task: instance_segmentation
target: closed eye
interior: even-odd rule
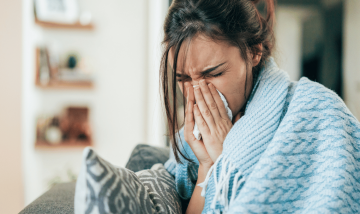
[[[177,78],[176,81],[181,82],[185,80],[185,81],[189,78],[183,77],[185,78]]]
[[[218,73],[213,75],[208,75],[211,77],[217,77],[221,76],[228,71],[229,67],[230,66],[226,66],[223,70],[222,68],[222,71]]]
[[[220,72],[220,73],[212,75],[210,76],[214,77],[217,77],[222,75],[223,73],[224,72]]]
[[[209,75],[207,76],[214,77],[218,77],[224,74],[222,73],[224,72],[221,72],[213,75]],[[178,78],[177,81],[180,82],[184,81],[184,79],[187,80],[185,79],[189,79],[187,78]]]

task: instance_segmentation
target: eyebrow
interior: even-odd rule
[[[227,62],[222,62],[224,63],[221,63],[213,67],[212,67],[200,72],[201,75],[205,75],[215,70],[226,63]],[[180,77],[182,76],[186,76],[188,75],[183,75],[180,73],[176,73],[176,76]]]

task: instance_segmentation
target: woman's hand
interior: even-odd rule
[[[223,143],[226,137],[233,125],[231,121],[227,115],[225,107],[216,89],[212,84],[206,85],[205,80],[200,80],[200,86],[195,88],[194,91],[190,83],[186,85],[187,91],[187,99],[188,101],[186,114],[184,134],[185,139],[189,144],[200,162],[215,162],[222,152],[223,148]],[[195,120],[202,135],[202,140],[197,140],[193,134],[193,129]],[[196,104],[194,104],[196,98]]]
[[[187,100],[187,103],[185,115],[184,137],[185,140],[189,145],[197,158],[201,166],[202,165],[203,165],[207,167],[211,167],[214,163],[207,151],[205,146],[202,140],[197,140],[193,134],[193,129],[195,124],[194,115],[194,100],[195,102],[193,87],[187,81],[185,84]]]

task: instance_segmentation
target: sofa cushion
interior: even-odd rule
[[[130,156],[125,168],[129,169],[135,172],[145,169],[150,169],[153,165],[157,163],[161,163],[164,164],[169,158],[169,150],[168,148],[164,148],[156,147],[144,144],[138,144],[134,149]]]

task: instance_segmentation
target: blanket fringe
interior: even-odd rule
[[[207,185],[209,181],[211,174],[214,172],[215,194],[212,202],[210,206],[211,209],[215,210],[216,202],[220,202],[220,205],[224,206],[224,211],[226,212],[235,199],[237,190],[240,186],[245,180],[244,176],[239,180],[242,175],[242,171],[239,171],[235,174],[233,182],[233,186],[231,192],[231,197],[229,202],[227,196],[228,196],[231,173],[236,169],[235,165],[230,162],[230,160],[220,155],[219,157],[213,165],[209,170],[204,181],[197,185],[203,188],[200,196],[205,197]],[[218,179],[217,177],[217,166],[221,160],[221,171]]]

